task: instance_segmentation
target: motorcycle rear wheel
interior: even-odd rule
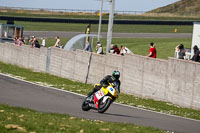
[[[109,97],[105,102],[106,103],[102,103],[102,101],[100,101],[98,112],[100,113],[104,113],[109,107],[111,105],[112,101]]]

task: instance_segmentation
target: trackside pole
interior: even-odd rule
[[[99,22],[98,35],[98,41],[100,41],[100,37],[101,29],[102,15],[103,5],[103,0],[101,0],[101,7],[100,11]]]
[[[107,44],[106,53],[109,53],[110,47],[112,40],[112,31],[114,16],[114,10],[115,4],[115,0],[111,0],[110,3],[111,1],[110,5],[111,3],[110,7],[109,20],[108,28],[107,37]]]

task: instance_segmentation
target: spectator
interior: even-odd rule
[[[41,38],[42,41],[41,46],[45,47],[46,46],[46,42],[45,38]]]
[[[59,36],[56,36],[56,44],[55,42],[54,47],[62,48],[60,47],[62,47],[61,44],[61,39],[60,41]]]
[[[120,53],[121,55],[128,54],[133,54],[132,51],[131,51],[126,47],[124,46],[120,46]]]
[[[26,45],[26,41],[24,37],[21,38],[21,39],[24,45],[25,43]]]
[[[29,44],[32,48],[34,44],[34,40],[35,36],[31,36],[29,40]]]
[[[150,46],[148,57],[156,58],[156,50],[155,46],[153,42],[152,43],[151,41]]]
[[[112,43],[109,51],[109,53],[114,53],[114,45]]]
[[[114,47],[114,54],[120,54],[120,51],[117,45],[114,45],[113,49]]]
[[[178,59],[184,59],[185,53],[184,45],[182,44],[181,44],[177,47],[178,53]]]
[[[24,40],[20,37],[17,41],[17,46],[20,46],[26,44],[22,41]]]
[[[13,37],[13,41],[15,45],[18,45],[18,40],[16,36],[14,39]]]
[[[38,38],[34,38],[33,43],[33,47],[40,48],[40,45],[38,40],[36,39]]]
[[[85,46],[84,50],[87,51],[92,52],[92,48],[90,43],[88,42],[90,41],[87,41],[85,42]]]
[[[194,52],[194,54],[191,60],[193,61],[200,62],[200,53],[199,49],[197,45],[196,44],[193,48]]]
[[[103,48],[100,42],[98,40],[97,44],[96,49],[97,54],[103,54]]]

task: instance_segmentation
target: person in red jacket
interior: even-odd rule
[[[150,45],[149,53],[148,57],[156,58],[156,51],[155,46],[153,42],[151,42]]]

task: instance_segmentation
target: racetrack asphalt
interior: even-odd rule
[[[54,88],[40,86],[35,84],[20,80],[1,74],[0,75],[0,104],[7,104],[13,106],[23,107],[32,109],[43,112],[49,112],[66,114],[77,117],[95,120],[99,120],[113,122],[131,123],[136,125],[149,126],[156,128],[162,129],[168,131],[172,131],[176,133],[200,133],[200,120],[195,120],[179,117],[168,115],[140,109],[119,104],[112,104],[108,110],[104,114],[100,114],[93,110],[86,112],[81,110],[81,105],[84,99],[84,96],[58,89]]]
[[[113,38],[192,38],[192,34],[190,33],[113,33]],[[26,37],[30,36],[43,37],[50,37],[50,38],[58,36],[61,37],[68,37],[70,38],[76,35],[80,34],[84,34],[84,32],[69,32],[53,31],[24,31],[24,36]],[[107,33],[104,32],[100,34],[103,36],[101,37],[105,38],[107,37]],[[96,33],[90,33],[93,34],[98,34]]]

